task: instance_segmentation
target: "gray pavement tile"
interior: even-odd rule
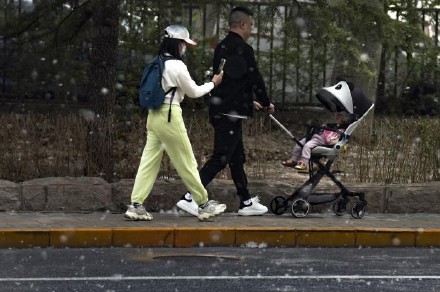
[[[317,228],[383,228],[440,229],[440,214],[425,213],[403,214],[397,214],[367,213],[363,219],[354,219],[348,214],[339,217],[331,213],[313,213],[304,218],[296,218],[289,214],[278,216],[271,214],[266,214],[262,216],[243,217],[233,213],[227,213],[215,218],[213,222],[199,222],[197,218],[183,212],[153,213],[154,220],[149,222],[142,221],[136,222],[125,219],[122,214],[117,214],[106,212],[80,213],[30,212],[0,212],[0,229],[37,229],[60,228],[107,228],[130,227],[256,227],[262,227]]]

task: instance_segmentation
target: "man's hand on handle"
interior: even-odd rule
[[[255,101],[253,101],[253,104],[254,110],[259,111],[263,109],[268,113],[273,113],[275,110],[274,106],[271,102],[270,105],[268,107],[264,108],[259,102]]]

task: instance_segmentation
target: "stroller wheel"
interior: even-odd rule
[[[284,213],[287,209],[288,208],[288,204],[286,198],[283,196],[275,196],[271,201],[270,206],[272,213],[276,215],[280,215]]]
[[[298,218],[300,217],[304,217],[308,214],[310,209],[310,205],[306,200],[302,199],[296,199],[292,204],[291,208],[291,212],[293,216]]]
[[[346,197],[345,199],[341,198],[342,199],[338,199],[333,205],[333,210],[336,215],[340,216],[344,215],[344,214],[346,211],[347,204],[349,200]]]
[[[366,205],[364,202],[359,202],[355,204],[354,204],[352,208],[351,213],[352,217],[358,219],[362,218],[365,214],[367,210],[367,206]]]

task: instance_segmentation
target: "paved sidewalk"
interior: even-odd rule
[[[82,213],[62,213],[6,212],[0,213],[0,248],[51,247],[108,247],[112,246],[135,247],[181,247],[204,246],[240,246],[259,247],[296,246],[325,247],[431,247],[440,247],[440,214],[417,213],[413,214],[391,214],[367,213],[363,219],[354,219],[348,213],[340,217],[330,213],[309,214],[306,218],[296,218],[287,213],[280,216],[269,214],[262,216],[246,217],[238,216],[234,213],[227,213],[215,218],[213,222],[199,222],[197,218],[180,211],[165,213],[153,213],[154,220],[149,222],[141,221],[136,222],[127,220],[120,214],[114,214],[106,212]]]

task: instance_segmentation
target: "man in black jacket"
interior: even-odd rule
[[[209,119],[214,129],[214,149],[211,157],[200,170],[200,175],[202,183],[205,187],[213,180],[216,175],[228,165],[241,202],[238,214],[243,216],[262,215],[269,210],[259,202],[258,197],[251,198],[247,186],[247,177],[244,169],[245,157],[242,133],[242,121],[253,116],[253,110],[259,110],[264,108],[270,113],[274,112],[274,107],[268,96],[264,81],[258,69],[253,48],[246,42],[250,36],[253,24],[253,12],[245,7],[236,7],[230,12],[229,21],[230,30],[228,34],[217,46],[214,53],[213,68],[215,73],[218,69],[221,59],[227,59],[224,68],[224,74],[222,83],[211,91],[209,110]],[[178,207],[192,214],[197,215],[194,201],[191,199],[191,194],[187,193],[177,204]]]

